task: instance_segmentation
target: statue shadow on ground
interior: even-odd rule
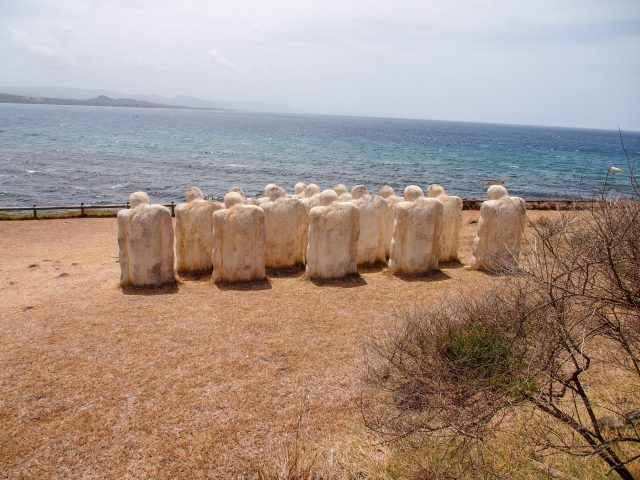
[[[405,282],[423,282],[427,283],[430,282],[445,281],[451,278],[448,274],[440,270],[432,270],[427,272],[415,274],[398,274],[392,275]]]
[[[196,272],[184,271],[179,271],[178,274],[180,280],[190,281],[197,282],[207,282],[211,280],[212,269],[207,271],[200,271]]]
[[[314,285],[322,287],[331,287],[348,288],[352,288],[359,287],[367,285],[366,280],[357,273],[342,278],[332,279],[309,279]]]
[[[439,267],[440,269],[444,268],[449,269],[455,269],[464,268],[465,265],[458,260],[454,260],[446,262],[441,262],[439,263]]]
[[[160,295],[177,294],[179,291],[178,282],[172,282],[174,283],[169,283],[159,286],[141,286],[125,285],[121,286],[122,293],[125,295],[136,295],[147,296]]]
[[[223,291],[255,291],[268,290],[272,289],[271,283],[268,278],[264,278],[266,279],[241,282],[222,282],[214,283],[214,286]]]
[[[291,278],[298,277],[302,276],[305,272],[305,266],[301,264],[290,267],[280,268],[267,268],[266,272],[268,277],[275,278]]]
[[[375,262],[377,263],[369,264],[364,264],[358,265],[358,273],[378,273],[383,271],[387,266],[385,263],[379,262]]]

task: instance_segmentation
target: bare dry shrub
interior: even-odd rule
[[[640,379],[640,204],[633,201],[601,199],[584,215],[561,215],[555,220],[533,226],[521,268],[507,273],[498,288],[479,298],[462,297],[448,306],[432,310],[416,309],[405,315],[398,329],[368,348],[366,380],[370,389],[363,396],[363,413],[367,425],[390,440],[416,435],[461,438],[465,444],[481,441],[501,427],[504,419],[522,405],[529,405],[554,420],[536,432],[539,449],[577,456],[597,456],[622,479],[635,478],[629,464],[640,458],[640,398],[637,387]]]

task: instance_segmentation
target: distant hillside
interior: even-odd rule
[[[104,96],[114,99],[123,98],[144,102],[148,102],[177,107],[201,108],[221,110],[235,110],[253,112],[296,113],[304,113],[304,111],[279,103],[236,101],[206,100],[190,96],[182,95],[170,97],[148,94],[135,94],[118,92],[102,89],[93,89],[58,87],[42,87],[0,86],[0,92],[13,95],[28,97],[37,97],[63,99],[93,100],[95,97]]]
[[[0,103],[35,104],[62,105],[91,106],[125,107],[150,108],[195,109],[193,108],[215,109],[210,107],[194,107],[179,105],[171,105],[127,98],[113,98],[103,95],[88,99],[73,99],[27,96],[15,95],[0,93]]]

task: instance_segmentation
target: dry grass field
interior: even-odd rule
[[[118,283],[119,273],[115,219],[88,219],[0,222],[0,478],[255,478],[260,470],[276,462],[293,437],[302,403],[306,412],[298,432],[306,448],[336,456],[349,439],[364,432],[358,404],[363,348],[366,339],[393,325],[396,313],[415,304],[428,304],[439,301],[443,295],[483,288],[494,280],[486,273],[466,271],[459,263],[422,278],[398,278],[379,268],[366,270],[358,277],[324,284],[313,283],[297,271],[271,277],[265,283],[218,287],[207,278],[181,279],[177,287],[154,291],[121,290]],[[464,211],[460,260],[468,262],[478,211]],[[547,216],[552,212],[531,212],[533,220]]]

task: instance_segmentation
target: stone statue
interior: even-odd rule
[[[213,213],[213,238],[214,242],[212,259],[213,267],[213,282],[236,282],[265,279],[265,224],[264,213],[260,207],[252,205],[244,205],[243,200],[239,193],[231,192],[224,196],[225,209]]]
[[[315,184],[308,184],[305,188],[305,197],[301,199],[308,213],[312,208],[320,205],[320,188]]]
[[[395,211],[398,204],[403,201],[403,198],[396,196],[393,188],[389,185],[385,185],[379,189],[379,196],[385,201],[387,206],[383,211],[383,240],[386,258],[388,258],[390,253],[390,246],[393,233],[393,228],[395,217]]]
[[[440,253],[439,262],[447,262],[457,260],[458,256],[458,238],[462,220],[462,214],[463,204],[462,199],[456,196],[449,196],[441,185],[437,184],[428,185],[427,193],[430,198],[435,198],[441,201],[444,206],[442,234],[440,240]]]
[[[297,197],[298,198],[304,198],[305,196],[305,192],[306,186],[303,182],[299,182],[295,184],[293,196]]]
[[[360,212],[360,220],[359,218],[360,230],[358,243],[357,264],[369,264],[377,262],[386,262],[386,258],[384,240],[384,216],[388,207],[387,203],[380,197],[370,195],[366,186],[362,185],[353,186],[352,193],[352,203],[357,206]]]
[[[177,271],[192,272],[210,271],[212,267],[213,233],[213,213],[223,208],[220,203],[205,201],[201,190],[197,187],[191,187],[186,192],[186,202],[175,207],[175,230]]]
[[[168,210],[160,205],[151,205],[148,195],[143,192],[135,192],[129,197],[130,209],[119,211],[117,215],[119,254],[119,261],[121,269],[121,286],[159,286],[163,284],[175,282],[174,259],[174,231],[171,216]]]
[[[284,268],[304,263],[305,258],[308,223],[308,214],[302,201],[296,198],[288,197],[283,189],[276,187],[268,190],[269,200],[260,206],[264,210],[266,238],[266,245],[265,260],[267,268]]]
[[[506,188],[500,185],[491,185],[488,190],[488,200],[482,203],[476,236],[473,246],[471,268],[476,269],[499,270],[517,267],[519,263],[519,256],[525,221],[526,203],[520,197],[510,197]]]
[[[348,275],[357,273],[357,254],[359,231],[359,217],[360,213],[357,207],[351,203],[339,202],[337,194],[332,190],[325,190],[320,196],[320,206],[311,209],[310,217],[306,272],[309,277],[319,279],[341,278]]]
[[[418,186],[414,185],[410,185],[405,187],[404,194],[404,201],[414,201],[419,198],[424,197],[424,193],[422,189]]]
[[[405,198],[411,198],[415,200],[400,202],[396,209],[396,216],[390,250],[389,269],[393,274],[415,274],[422,273],[438,268],[440,245],[444,206],[439,200],[431,198],[424,198],[422,191],[419,187],[413,186],[405,188]]]
[[[348,192],[347,186],[343,184],[339,184],[334,187],[334,190],[338,196],[340,201],[349,201],[352,199],[352,195]]]

